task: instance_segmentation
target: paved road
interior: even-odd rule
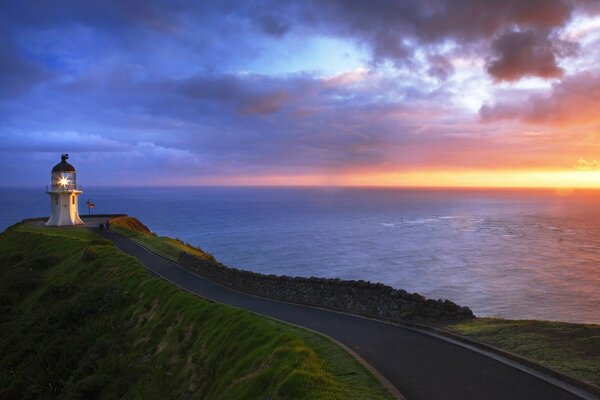
[[[409,400],[567,400],[582,399],[580,397],[509,365],[448,341],[398,326],[348,315],[256,297],[227,289],[204,279],[161,257],[153,254],[115,233],[102,231],[101,235],[110,240],[121,250],[136,257],[147,268],[183,288],[204,297],[303,326],[330,336],[352,349],[384,376]]]

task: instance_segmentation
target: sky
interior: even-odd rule
[[[53,1],[31,0],[0,2],[0,151],[6,173],[0,186],[32,186],[48,184],[50,168],[67,152],[78,173],[79,184],[98,186],[231,185],[308,185],[510,187],[600,187],[600,0],[355,0],[299,1],[71,0]]]

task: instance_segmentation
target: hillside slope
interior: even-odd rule
[[[577,324],[552,321],[510,320],[494,318],[476,318],[467,320],[437,323],[433,325],[481,343],[491,345],[567,375],[591,385],[600,386],[600,324]],[[213,257],[199,249],[176,239],[155,235],[144,225],[134,217],[124,216],[111,220],[112,229],[144,246],[177,262],[182,251],[197,257],[214,261]]]
[[[174,398],[197,399],[382,399],[391,397],[368,372],[352,357],[323,337],[240,310],[206,301],[178,289],[161,279],[152,276],[134,259],[121,253],[112,245],[86,229],[37,228],[18,224],[0,235],[0,399],[55,398],[105,399],[114,398],[155,399]]]

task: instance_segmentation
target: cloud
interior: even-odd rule
[[[291,95],[285,91],[278,91],[267,94],[251,97],[244,100],[239,109],[242,114],[249,115],[263,115],[275,113],[283,108],[285,104],[289,102],[291,98]]]
[[[340,170],[350,165],[357,166],[383,162],[394,155],[387,154],[386,144],[396,146],[407,140],[415,129],[436,115],[444,114],[446,106],[439,94],[429,94],[422,88],[408,89],[395,80],[381,75],[370,75],[365,71],[352,71],[327,79],[306,74],[295,74],[277,77],[253,74],[199,74],[186,78],[140,79],[134,74],[121,69],[116,76],[110,69],[97,74],[83,77],[85,84],[74,81],[52,88],[54,101],[48,105],[43,96],[29,98],[27,107],[13,109],[9,125],[22,127],[18,135],[6,128],[0,129],[0,147],[7,150],[32,151],[111,152],[122,152],[127,157],[146,157],[150,168],[160,153],[149,147],[144,151],[137,151],[138,143],[150,143],[160,149],[185,152],[204,161],[211,171],[227,174],[237,170],[260,171],[270,168],[293,171],[318,168]],[[199,164],[188,163],[191,168],[184,173],[195,175]],[[43,129],[50,117],[53,131],[49,133]],[[84,128],[95,133],[75,133],[75,127]],[[380,96],[384,89],[389,98]],[[176,153],[184,159],[186,154]]]
[[[429,68],[428,68],[427,72],[430,76],[435,77],[443,81],[447,79],[452,75],[454,71],[454,67],[448,58],[440,55],[435,54],[428,57]]]
[[[174,169],[178,176],[290,173],[323,173],[374,168],[457,168],[542,165],[559,152],[571,138],[548,135],[545,126],[535,138],[502,129],[504,124],[481,124],[474,112],[481,100],[499,95],[498,100],[480,109],[481,117],[487,121],[507,119],[512,128],[521,123],[558,124],[597,123],[598,100],[594,96],[600,81],[593,71],[587,76],[571,75],[568,57],[575,56],[570,43],[562,41],[561,29],[582,13],[593,13],[576,0],[511,0],[503,2],[466,0],[402,1],[285,1],[203,2],[154,0],[128,2],[67,0],[63,2],[43,2],[34,7],[23,2],[1,4],[0,21],[7,33],[0,56],[0,120],[0,149],[17,169],[21,159],[35,164],[51,154],[68,151],[81,157],[82,166],[124,169],[123,178],[138,182],[135,175],[166,179]],[[492,86],[484,60],[492,77],[513,82],[528,76],[555,78],[565,69],[562,81],[530,98],[519,97],[518,84]],[[590,160],[594,155],[575,147],[559,162],[568,166],[579,156]],[[303,58],[305,54],[313,58],[309,64]]]
[[[132,146],[115,140],[108,139],[97,134],[88,134],[72,131],[41,131],[31,132],[13,131],[5,132],[0,137],[0,151],[5,152],[19,152],[28,151],[57,153],[58,152],[114,152],[131,150]]]
[[[575,165],[573,167],[574,169],[582,171],[600,171],[600,163],[596,160],[594,160],[588,161],[582,158],[579,158]]]
[[[532,30],[527,30],[522,32],[514,31],[506,33],[494,40],[492,44],[494,55],[492,59],[488,60],[486,67],[489,74],[495,79],[499,81],[514,81],[519,79],[524,76],[535,76],[547,79],[550,78],[559,78],[563,76],[564,70],[557,65],[556,53],[553,43],[547,35],[542,33],[537,33]]]
[[[160,0],[147,1],[137,0],[132,0],[124,2],[115,0],[99,1],[94,0],[83,2],[75,0],[66,0],[60,3],[54,2],[43,2],[33,5],[20,2],[10,2],[2,5],[5,25],[16,25],[22,28],[30,28],[47,29],[51,27],[75,22],[87,26],[94,26],[116,35],[128,29],[144,29],[170,32],[176,25],[176,12],[181,10],[180,5]]]
[[[576,12],[598,12],[593,9],[583,7],[586,2],[563,0],[514,0],[498,2],[473,0],[407,1],[396,2],[383,0],[371,2],[341,0],[315,4],[304,12],[305,17],[302,23],[316,25],[322,31],[356,39],[370,49],[375,62],[390,61],[399,66],[415,63],[416,51],[430,50],[429,73],[439,78],[446,78],[452,71],[447,64],[443,66],[443,58],[435,57],[441,47],[454,43],[466,53],[473,50],[492,57],[487,71],[498,80],[517,80],[526,76],[556,77],[562,75],[557,63],[558,58],[572,54],[559,51],[564,46],[554,33],[568,23]]]
[[[258,21],[260,27],[264,33],[277,37],[281,37],[287,33],[291,26],[274,16],[266,15],[259,18]]]
[[[323,85],[326,87],[335,87],[351,85],[366,80],[369,75],[369,71],[363,68],[361,68],[354,71],[349,72],[345,72],[334,76],[328,77],[323,79]]]
[[[36,86],[36,85],[49,79],[51,75],[48,71],[34,62],[28,59],[22,54],[6,32],[0,30],[0,34],[4,38],[0,42],[0,98],[6,98],[21,95]]]
[[[557,126],[580,126],[600,124],[600,95],[600,72],[585,71],[575,75],[566,77],[563,81],[554,84],[548,95],[535,94],[521,101],[502,102],[491,105],[484,105],[480,110],[480,115],[483,121],[488,122],[503,120],[518,120],[530,124],[543,124]]]
[[[197,174],[198,168],[206,165],[202,156],[189,150],[172,148],[158,145],[154,143],[145,141],[137,143],[133,147],[125,161],[127,168],[139,171],[146,169],[159,169],[161,174],[169,174],[175,171],[179,173],[192,170]]]
[[[271,77],[256,74],[238,75],[230,74],[216,75],[212,74],[204,75],[199,74],[179,82],[173,81],[165,85],[177,85],[180,91],[191,98],[206,103],[220,103],[244,115],[268,115],[279,111],[284,108],[287,104],[300,101],[318,87],[318,81],[307,76],[302,75],[285,77]]]
[[[421,63],[427,64],[429,74],[444,81],[454,72],[445,59],[447,46],[454,46],[465,54],[476,54],[489,60],[487,71],[497,80],[517,80],[525,76],[556,77],[561,75],[559,60],[574,54],[563,50],[566,43],[557,34],[575,15],[599,13],[600,8],[592,7],[586,0],[526,0],[489,1],[473,0],[399,1],[377,0],[366,2],[358,0],[333,0],[326,2],[311,0],[303,2],[264,0],[237,2],[170,2],[162,0],[142,1],[71,2],[47,2],[32,7],[17,3],[3,5],[4,22],[21,30],[49,30],[72,25],[87,27],[98,34],[102,44],[109,36],[112,46],[122,46],[129,57],[141,56],[135,50],[158,50],[161,43],[168,40],[173,48],[183,47],[175,54],[161,54],[160,63],[170,64],[170,57],[182,56],[211,68],[221,68],[223,60],[252,58],[266,49],[255,33],[259,32],[271,39],[289,36],[291,32],[305,36],[333,36],[354,41],[369,51],[374,65],[390,61],[397,66],[412,68]],[[131,61],[141,67],[148,65],[138,60]],[[419,52],[426,52],[425,61],[419,58]],[[195,52],[202,56],[194,59]]]

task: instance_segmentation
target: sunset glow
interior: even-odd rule
[[[117,3],[90,3],[74,9],[50,2],[32,8],[6,3],[1,16],[7,33],[2,55],[0,148],[8,165],[31,177],[28,182],[44,182],[36,164],[51,162],[56,152],[78,153],[79,166],[89,171],[92,185],[283,185],[485,187],[600,187],[600,97],[600,8],[588,2],[567,0],[486,2],[472,0],[425,2],[383,2],[367,7],[360,2],[245,2],[225,7],[218,2],[202,4],[182,2],[177,8],[156,0],[136,8]],[[111,170],[125,171],[114,178]]]
[[[216,185],[239,186],[333,186],[390,187],[435,187],[442,188],[446,187],[481,188],[554,188],[559,189],[600,188],[600,171],[548,171],[526,170],[506,170],[496,171],[482,170],[476,171],[465,170],[461,171],[422,171],[399,173],[366,173],[331,175],[282,175],[204,178],[186,181],[175,182],[176,185]]]
[[[0,328],[0,396],[4,398],[228,398],[492,400],[597,398],[600,382],[600,0],[0,0],[0,150],[5,179],[0,184]]]
[[[350,177],[348,185],[373,186],[451,187],[473,187],[542,188],[600,188],[600,172],[556,171],[537,171],[533,170],[519,171],[487,171],[464,171],[448,172],[444,171],[432,172],[421,172],[401,174],[377,175],[360,175]]]

